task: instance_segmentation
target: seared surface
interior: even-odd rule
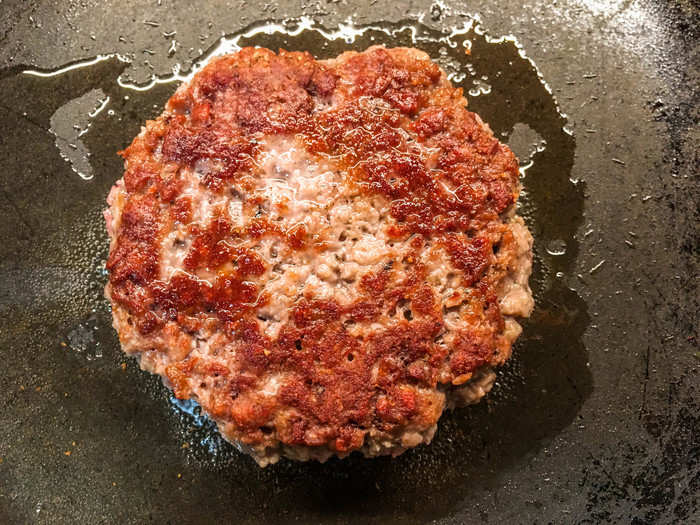
[[[517,160],[476,115],[468,111],[460,90],[451,87],[443,72],[420,50],[372,48],[320,63],[308,54],[251,49],[215,59],[172,96],[163,115],[148,125],[123,153],[127,170],[110,195],[106,222],[112,239],[107,292],[113,304],[114,322],[125,352],[139,354],[142,367],[162,375],[179,398],[195,397],[229,440],[242,443],[260,462],[274,461],[279,453],[304,458],[361,450],[367,454],[396,453],[430,439],[445,405],[474,402],[492,386],[490,367],[504,363],[520,330],[512,316],[528,316],[533,304],[527,283],[531,262],[531,237],[513,209],[519,189]]]

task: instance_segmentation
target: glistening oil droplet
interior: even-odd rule
[[[547,243],[546,249],[547,253],[553,256],[560,256],[566,254],[566,244],[563,240],[559,239],[555,239]]]

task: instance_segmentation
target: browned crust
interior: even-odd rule
[[[201,402],[227,437],[252,445],[323,446],[340,453],[361,448],[371,430],[395,437],[408,428],[424,431],[434,426],[446,403],[439,384],[461,384],[481,367],[501,364],[510,354],[511,341],[506,337],[496,289],[516,257],[513,239],[502,218],[512,207],[518,195],[518,164],[512,152],[498,141],[476,115],[466,110],[461,91],[450,86],[440,68],[412,50],[375,48],[362,53],[349,53],[324,64],[308,54],[247,48],[235,54],[216,58],[170,98],[164,115],[151,122],[122,154],[126,162],[124,181],[126,197],[119,205],[122,220],[114,234],[107,267],[111,278],[108,287],[121,339],[136,337],[143,346],[129,351],[168,355],[165,377],[179,398],[190,397],[194,385],[207,383],[213,395]],[[324,250],[324,239],[311,238],[303,228],[287,231],[261,218],[236,228],[222,216],[206,228],[196,224],[187,226],[194,243],[184,263],[189,272],[204,268],[214,271],[233,260],[233,267],[209,282],[181,273],[166,282],[156,273],[161,239],[176,224],[188,224],[192,214],[190,199],[181,193],[180,170],[202,162],[210,168],[200,183],[219,193],[246,186],[242,174],[255,172],[256,138],[278,134],[296,134],[312,154],[331,160],[364,195],[380,195],[392,202],[390,237],[411,240],[416,255],[362,276],[357,285],[360,298],[350,305],[303,296],[294,306],[290,320],[274,339],[264,335],[257,324],[256,310],[274,298],[259,294],[266,263],[253,251],[233,249],[225,239],[276,236],[292,250]],[[424,280],[425,269],[418,261],[427,243],[443,245],[470,295],[458,335],[450,348],[437,343],[444,328],[444,307]],[[407,301],[414,317],[377,330],[361,340],[349,334],[348,323],[365,323]],[[215,334],[236,352],[205,362],[189,354],[196,334]],[[275,397],[260,395],[262,381],[277,372],[286,378]],[[334,101],[318,111],[320,99]]]

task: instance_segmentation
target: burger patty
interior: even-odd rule
[[[517,158],[466,105],[461,89],[452,88],[444,72],[418,49],[375,47],[321,61],[306,53],[250,48],[214,59],[172,95],[161,117],[149,122],[124,152],[125,172],[110,193],[105,217],[111,241],[106,294],[112,305],[114,325],[125,353],[137,356],[143,369],[160,375],[178,399],[194,398],[217,424],[222,435],[264,465],[285,456],[297,459],[341,457],[358,450],[369,456],[398,453],[431,439],[443,409],[477,402],[494,384],[493,367],[505,362],[521,329],[514,317],[529,315],[534,304],[528,284],[532,258],[532,237],[514,210],[519,190]]]

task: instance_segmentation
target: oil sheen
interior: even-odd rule
[[[529,407],[549,407],[543,425],[562,427],[572,418],[583,392],[591,387],[581,337],[589,321],[584,301],[560,278],[572,273],[579,246],[575,235],[583,219],[584,184],[570,179],[576,139],[567,129],[567,121],[540,72],[513,36],[493,38],[474,21],[440,32],[415,22],[377,23],[364,26],[344,25],[334,29],[319,28],[308,18],[252,25],[239,32],[225,36],[193,63],[182,64],[165,75],[147,74],[144,82],[132,80],[145,77],[127,57],[109,53],[46,71],[20,65],[0,72],[0,83],[13,98],[4,102],[32,125],[46,130],[44,147],[56,148],[56,165],[52,167],[53,176],[73,179],[75,205],[57,220],[59,233],[40,249],[82,277],[57,287],[61,307],[55,310],[57,320],[84,319],[58,331],[57,342],[85,357],[87,366],[120,366],[124,360],[119,350],[106,300],[102,297],[108,242],[101,214],[109,188],[122,174],[122,161],[115,153],[128,145],[146,120],[159,116],[169,96],[212,57],[249,46],[310,52],[319,59],[333,57],[347,50],[362,50],[372,45],[407,46],[423,49],[446,71],[453,84],[464,89],[470,109],[480,115],[501,141],[510,145],[520,159],[523,189],[518,207],[535,239],[535,262],[530,282],[537,305],[514,349],[513,359],[499,371],[498,384],[488,397],[489,411],[479,406],[444,415],[436,444],[409,454],[423,454],[432,462],[454,461],[455,456],[467,456],[470,443],[476,450],[482,432],[469,430],[512,424]],[[182,450],[191,460],[221,466],[239,461],[239,454],[217,434],[214,425],[201,415],[196,403],[177,401],[153,378],[146,380],[131,362],[124,380],[153,397],[171,399],[173,427],[178,429],[180,442],[188,443]],[[441,436],[458,436],[463,450],[453,451]],[[557,391],[557,401],[552,405],[551,391]]]

